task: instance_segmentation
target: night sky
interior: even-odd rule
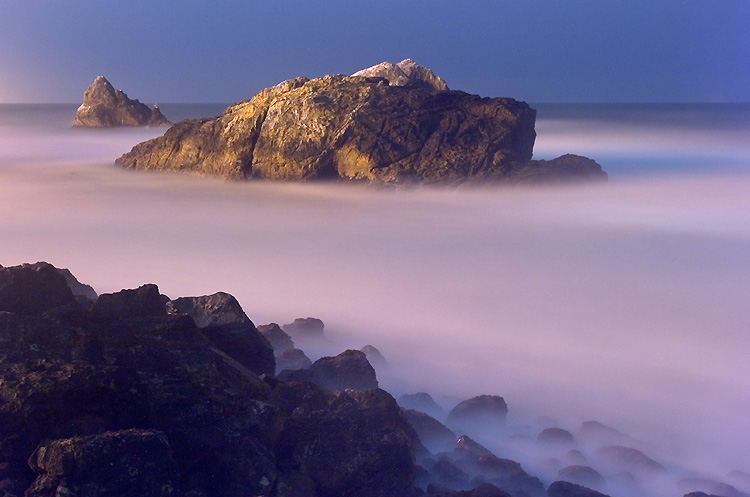
[[[147,102],[230,102],[248,98],[259,90],[295,76],[317,77],[330,73],[348,74],[386,60],[396,62],[408,57],[435,70],[452,88],[488,96],[509,96],[533,102],[750,102],[750,0],[533,0],[461,1],[423,0],[248,1],[146,0],[3,0],[0,6],[0,103],[80,103],[84,89],[100,74],[134,98]]]

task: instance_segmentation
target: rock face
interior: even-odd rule
[[[151,109],[137,100],[130,99],[123,91],[114,88],[107,79],[102,76],[98,76],[85,92],[82,105],[78,109],[73,123],[73,127],[108,127],[131,126],[150,126],[155,127],[172,125],[163,115],[156,104]]]
[[[428,68],[417,64],[411,59],[406,59],[396,64],[388,62],[383,62],[374,66],[361,70],[353,74],[354,77],[379,77],[387,79],[391,86],[423,86],[436,91],[444,91],[448,90],[448,86],[444,80],[436,75]]]
[[[330,75],[316,79],[297,78],[262,91],[251,99],[231,106],[219,118],[184,121],[170,128],[164,136],[138,145],[117,160],[117,164],[127,168],[190,171],[232,179],[259,178],[283,180],[350,179],[389,183],[422,182],[449,182],[507,178],[511,171],[529,164],[535,138],[535,111],[525,103],[508,98],[485,98],[456,91],[437,91],[427,86],[393,86],[381,78]]]

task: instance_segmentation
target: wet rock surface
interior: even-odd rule
[[[78,109],[73,123],[73,127],[97,127],[150,126],[155,127],[172,125],[164,116],[157,105],[150,108],[136,99],[131,99],[121,90],[115,89],[107,79],[102,76],[98,76],[85,92],[82,105]]]
[[[398,64],[385,63],[362,71],[355,76],[329,75],[311,80],[300,76],[263,90],[251,98],[228,107],[219,118],[183,121],[173,126],[161,137],[139,144],[115,161],[120,166],[133,169],[187,171],[230,179],[319,180],[341,179],[385,183],[447,183],[494,180],[517,182],[555,181],[566,178],[604,178],[601,167],[592,160],[567,156],[550,161],[531,161],[536,134],[534,129],[536,112],[525,103],[509,98],[484,98],[458,91],[448,91],[444,81],[413,61],[405,60]]]

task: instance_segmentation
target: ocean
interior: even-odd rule
[[[669,469],[671,486],[681,478],[698,477],[725,481],[730,470],[750,473],[750,248],[750,105],[731,104],[538,104],[536,158],[548,159],[570,152],[596,159],[610,175],[607,183],[527,187],[377,188],[360,185],[233,182],[184,174],[124,171],[112,162],[139,142],[160,135],[165,129],[71,129],[76,105],[0,105],[0,265],[42,261],[66,268],[101,294],[155,282],[171,298],[225,291],[235,295],[255,324],[288,323],[297,317],[315,316],[325,321],[328,344],[309,353],[314,358],[371,343],[383,353],[391,367],[378,373],[381,385],[395,395],[427,390],[447,409],[462,399],[481,394],[503,395],[509,406],[509,429],[533,439],[543,427],[558,426],[576,433],[582,421],[597,420],[630,435],[640,449]],[[549,484],[555,473],[536,456],[512,451],[499,434],[486,444],[502,457],[514,457]],[[171,120],[218,115],[226,105],[163,104],[160,109]],[[750,492],[745,480],[733,482],[741,491]]]

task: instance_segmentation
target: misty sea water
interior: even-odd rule
[[[531,104],[538,110],[534,158],[549,159],[570,152],[596,159],[610,175],[607,183],[521,188],[424,188],[382,189],[351,185],[233,182],[182,174],[123,171],[112,162],[139,142],[162,135],[164,129],[71,129],[77,105],[0,105],[0,110],[0,263],[5,266],[43,260],[68,269],[102,294],[153,282],[170,297],[227,292],[235,295],[255,324],[291,322],[295,317],[316,316],[325,321],[329,348],[309,351],[313,358],[372,343],[384,354],[392,369],[378,373],[381,385],[395,396],[427,390],[447,409],[459,400],[484,393],[502,395],[509,404],[509,430],[533,438],[550,423],[575,433],[582,421],[595,419],[630,434],[641,449],[669,469],[670,480],[640,495],[678,495],[679,479],[697,477],[722,481],[732,469],[750,473],[750,337],[750,104]],[[500,456],[514,458],[548,484],[556,475],[537,454],[514,448],[498,437],[485,443]],[[218,116],[225,104],[159,104],[170,120]]]

